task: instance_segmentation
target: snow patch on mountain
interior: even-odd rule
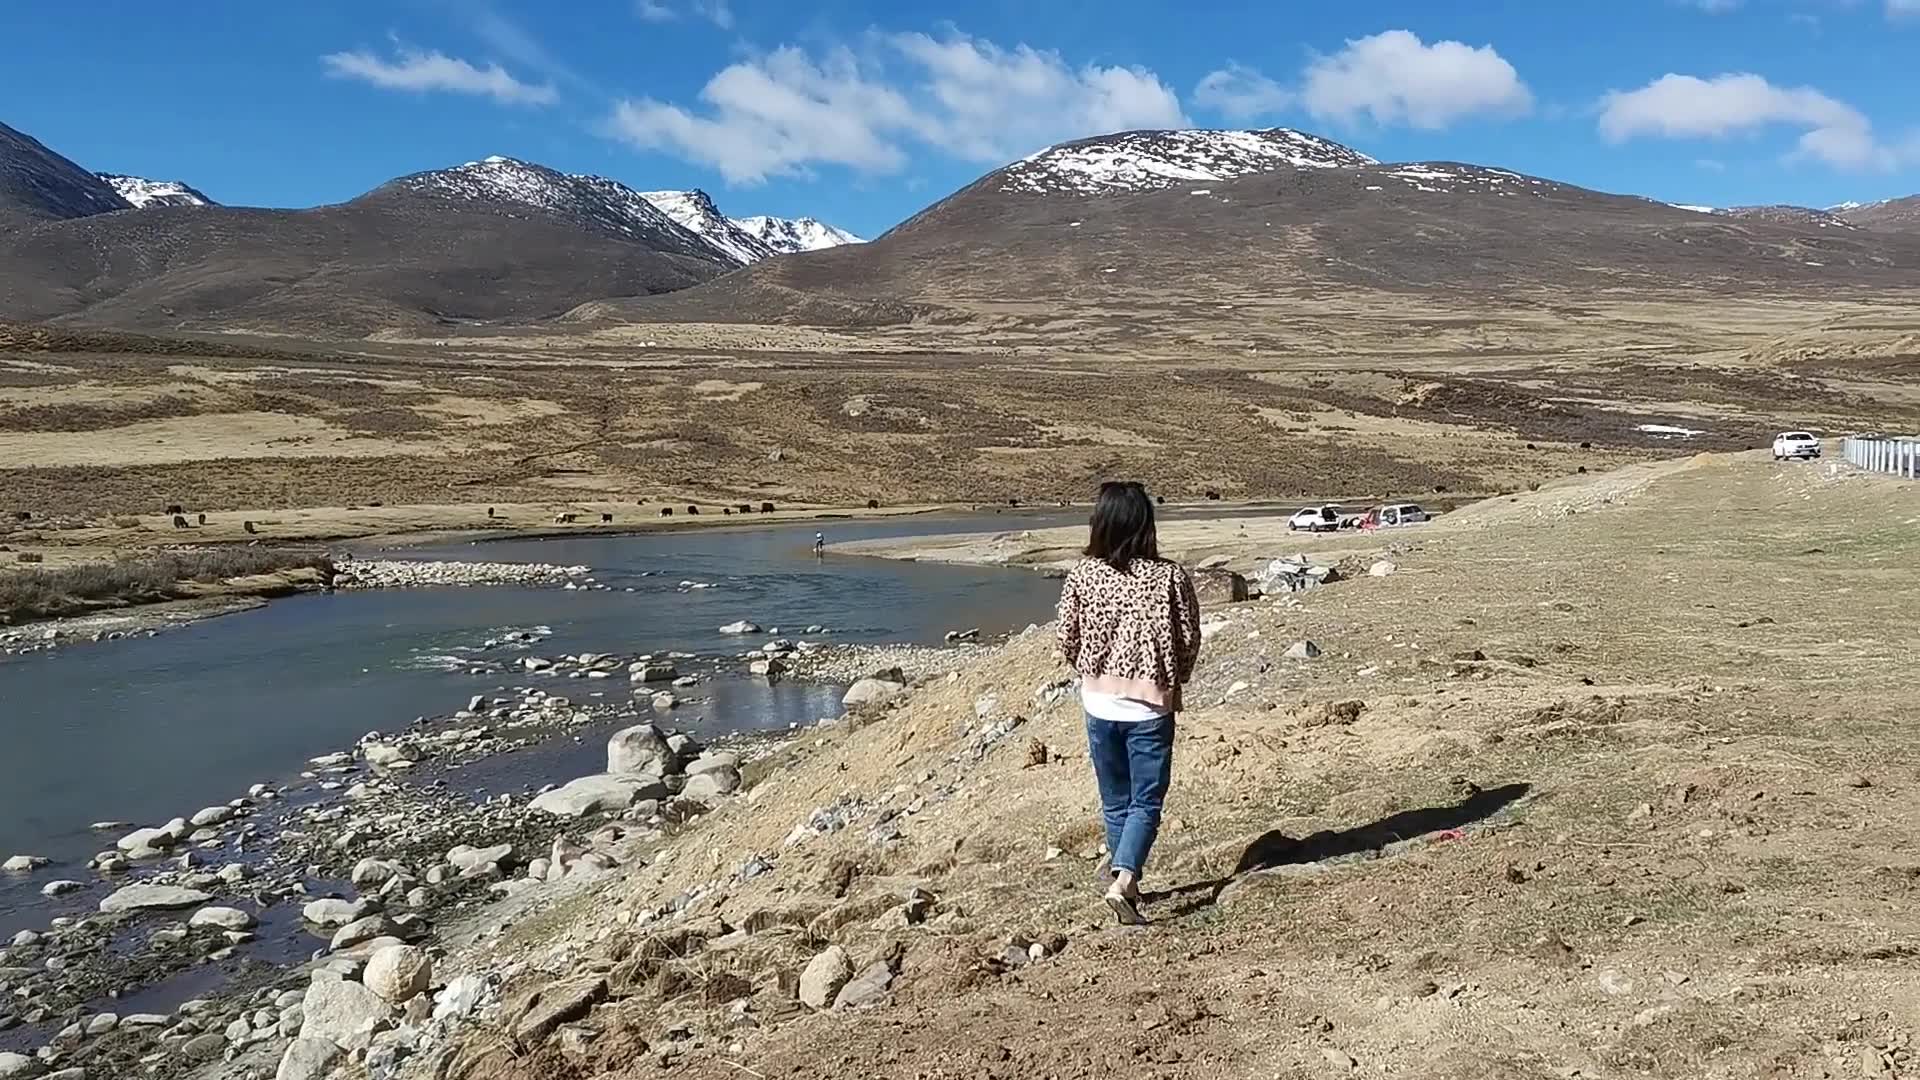
[[[1377,160],[1331,140],[1285,128],[1258,130],[1179,130],[1126,132],[1055,145],[1004,168],[999,175],[1001,191],[1017,193],[1094,195],[1159,190],[1193,182],[1221,181],[1284,168],[1336,168],[1375,165]]]
[[[98,173],[99,177],[135,208],[145,208],[155,206],[208,206],[217,204],[199,191],[180,181],[160,181],[120,174]]]
[[[696,234],[743,265],[771,257],[779,252],[757,236],[722,214],[706,192],[697,189],[686,191],[650,191],[641,193],[642,197],[682,227]]]
[[[1543,197],[1561,187],[1557,183],[1497,168],[1450,162],[1418,162],[1380,167],[1376,171],[1378,175],[1395,179],[1418,191],[1453,194],[1465,192],[1506,196],[1522,194]]]
[[[790,219],[768,216],[753,216],[733,220],[733,224],[777,253],[800,253],[865,242],[861,237],[809,217]]]
[[[1855,225],[1832,212],[1793,205],[1778,204],[1734,207],[1717,210],[1718,215],[1777,224],[1811,226],[1820,228],[1855,229]]]
[[[455,167],[410,175],[391,182],[378,191],[395,190],[467,201],[518,204],[574,218],[596,229],[661,250],[704,257],[739,266],[740,259],[679,224],[637,191],[611,179],[587,174],[567,174],[533,163],[496,155]]]

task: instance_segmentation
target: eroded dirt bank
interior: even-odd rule
[[[1475,507],[1399,546],[1394,574],[1218,610],[1179,746],[1175,797],[1150,877],[1156,927],[1124,932],[1107,924],[1091,890],[1099,842],[1077,711],[1040,633],[796,746],[748,776],[749,789],[614,880],[521,918],[486,949],[451,956],[446,969],[490,971],[504,983],[479,1022],[428,1037],[402,1075],[457,1077],[1022,1076],[1795,1076],[1904,1074],[1920,979],[1909,959],[1917,765],[1904,731],[1920,590],[1920,508],[1911,485],[1736,456],[1637,470]],[[1324,650],[1313,662],[1282,659],[1303,638]]]

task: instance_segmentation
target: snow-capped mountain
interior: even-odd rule
[[[525,205],[575,218],[603,232],[659,247],[707,256],[738,267],[784,252],[858,241],[850,235],[806,218],[796,222],[756,218],[736,221],[723,215],[704,191],[638,191],[613,179],[587,174],[570,174],[500,155],[454,167],[416,174],[393,181],[374,192],[407,192],[468,201]],[[765,239],[755,223],[766,221],[787,228],[773,230],[774,240]]]
[[[726,253],[742,265],[768,258],[778,253],[775,249],[721,213],[706,192],[697,189],[686,191],[657,191],[641,192],[642,197],[680,225]]]
[[[638,192],[615,180],[587,174],[567,174],[536,164],[498,155],[454,167],[415,174],[392,181],[369,194],[411,193],[472,202],[522,205],[569,217],[599,231],[662,250],[702,256],[738,266],[738,258],[675,221]]]
[[[753,216],[733,220],[733,224],[777,253],[798,253],[866,242],[863,238],[810,217],[791,219],[768,216]]]
[[[27,135],[0,122],[0,212],[15,211],[33,216],[61,219],[84,217],[130,207],[106,182]]]
[[[1832,209],[1843,219],[1853,224],[1871,229],[1900,231],[1904,232],[1920,230],[1920,195],[1861,203],[1849,203]]]
[[[1000,191],[1018,193],[1091,195],[1156,190],[1194,182],[1221,181],[1282,168],[1335,168],[1378,164],[1373,158],[1330,140],[1288,128],[1257,130],[1174,130],[1125,132],[1055,145],[1012,164],[999,172]]]
[[[1854,224],[1833,212],[1792,205],[1777,204],[1734,207],[1713,211],[1720,215],[1775,224],[1808,226],[1827,228],[1854,229]]]
[[[201,192],[180,181],[159,181],[127,175],[99,173],[99,177],[136,209],[154,206],[208,206],[217,204]]]

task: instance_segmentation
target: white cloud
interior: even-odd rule
[[[529,84],[518,79],[494,62],[481,67],[436,51],[425,52],[401,46],[391,60],[361,49],[322,56],[322,62],[332,76],[360,80],[381,88],[419,92],[442,91],[487,96],[503,104],[546,105],[558,101],[558,91],[550,84]]]
[[[1199,81],[1192,95],[1195,105],[1214,110],[1234,120],[1246,120],[1278,112],[1292,105],[1297,98],[1294,93],[1256,70],[1236,63],[1229,63],[1228,67],[1210,72]]]
[[[1186,122],[1176,95],[1149,71],[1132,67],[1072,66],[1057,53],[1021,45],[1005,49],[992,42],[957,34],[943,39],[917,34],[873,35],[862,53],[843,47],[815,56],[793,45],[731,65],[714,75],[700,92],[701,106],[691,107],[648,99],[618,103],[606,128],[612,136],[640,148],[664,151],[716,169],[731,183],[759,183],[771,176],[803,174],[815,164],[837,165],[867,172],[895,172],[907,164],[909,144],[968,161],[997,163],[1063,139],[1137,127],[1183,126]]]
[[[1457,41],[1438,41],[1430,45],[1408,30],[1392,30],[1348,42],[1340,52],[1314,60],[1304,71],[1300,99],[1307,111],[1317,118],[1351,122],[1364,115],[1379,125],[1402,124],[1421,129],[1439,129],[1474,113],[1521,113],[1530,110],[1533,97],[1513,66],[1490,45],[1476,48]]]
[[[1194,103],[1235,120],[1246,120],[1298,106],[1318,119],[1352,124],[1364,117],[1377,124],[1437,130],[1473,114],[1522,114],[1532,108],[1532,95],[1516,71],[1491,45],[1475,47],[1456,41],[1425,42],[1408,30],[1392,30],[1350,41],[1337,53],[1315,58],[1304,67],[1295,85],[1284,85],[1251,68],[1232,63],[1205,76],[1194,89]]]
[[[1778,126],[1801,129],[1794,157],[1817,160],[1837,168],[1852,170],[1888,170],[1914,158],[1914,139],[1890,145],[1877,137],[1868,118],[1856,108],[1810,87],[1777,87],[1761,76],[1748,73],[1728,73],[1708,79],[1669,73],[1634,91],[1610,91],[1600,102],[1599,130],[1608,141],[1619,142],[1640,136],[1668,138],[1722,138]]]
[[[1176,95],[1148,70],[1130,67],[1070,66],[1057,52],[1036,50],[1023,44],[1006,50],[988,41],[958,35],[941,40],[913,32],[889,37],[887,43],[919,71],[916,96],[922,103],[918,133],[964,159],[995,163],[1062,139],[1139,127],[1177,127],[1187,123]]]
[[[1920,0],[1886,0],[1886,10],[1888,17],[1893,18],[1920,16]]]
[[[1743,0],[1679,0],[1679,2],[1711,14],[1722,14],[1731,12],[1743,6]]]
[[[733,28],[736,20],[727,0],[693,0],[692,9],[695,14],[709,21],[722,30],[729,30]]]
[[[675,11],[670,7],[658,0],[635,0],[635,14],[644,21],[653,22],[661,22],[672,21],[678,17]]]

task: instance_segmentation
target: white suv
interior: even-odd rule
[[[1328,532],[1339,530],[1342,524],[1342,516],[1338,507],[1330,506],[1304,508],[1289,518],[1289,529],[1293,531]]]
[[[1773,456],[1775,461],[1816,459],[1821,457],[1822,451],[1820,440],[1813,434],[1805,432],[1787,432],[1778,435],[1773,444]]]

